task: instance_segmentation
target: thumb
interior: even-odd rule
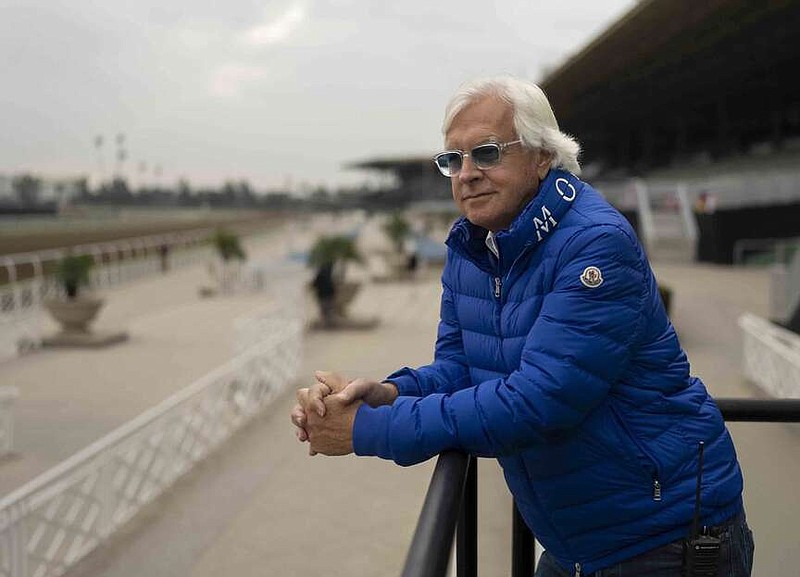
[[[347,384],[343,390],[336,394],[339,399],[348,404],[358,399],[360,399],[366,394],[367,390],[365,386],[366,382],[364,378],[357,378]]]

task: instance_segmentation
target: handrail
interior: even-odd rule
[[[726,421],[741,422],[800,422],[800,399],[755,399],[721,398],[716,400],[717,405]]]
[[[475,459],[461,452],[447,451],[439,456],[405,563],[402,577],[440,577],[445,574],[448,564],[450,551],[457,523],[470,461]]]
[[[476,481],[468,479],[476,476],[477,458],[459,452],[449,451],[442,453],[439,457],[407,556],[401,577],[445,577],[459,509],[476,511],[477,505]],[[720,398],[715,401],[724,419],[733,422],[773,422],[777,423],[800,422],[800,399],[758,399]],[[512,577],[530,577],[535,569],[534,536],[521,517],[515,503],[513,513]],[[477,569],[477,522],[469,523],[469,516],[463,514],[459,523],[467,526],[458,530],[457,577],[475,577]],[[472,485],[466,492],[464,487]]]

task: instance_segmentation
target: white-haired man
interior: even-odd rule
[[[314,386],[300,390],[292,418],[301,440],[309,440],[311,453],[375,455],[408,466],[451,448],[498,459],[523,517],[546,548],[536,574],[541,577],[572,575],[682,575],[693,548],[687,546],[692,527],[699,449],[704,450],[700,527],[709,544],[708,562],[719,566],[719,575],[748,576],[752,566],[753,540],[742,510],[742,477],[733,445],[720,413],[700,380],[689,375],[689,364],[664,309],[647,259],[628,222],[588,185],[578,179],[578,143],[561,132],[544,93],[536,86],[513,78],[479,80],[466,85],[451,99],[444,121],[445,150],[434,158],[441,172],[451,179],[453,197],[463,215],[450,232],[434,361],[418,369],[402,368],[381,382],[362,378],[346,383],[339,375],[318,373]]]

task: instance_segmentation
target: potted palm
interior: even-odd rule
[[[341,326],[350,324],[347,320],[347,309],[361,288],[361,284],[345,281],[345,269],[348,262],[363,263],[363,258],[356,246],[355,240],[351,237],[342,235],[321,236],[311,248],[308,258],[308,264],[315,269],[315,275],[310,285],[316,299],[320,311],[321,323],[324,328],[337,328]]]
[[[411,226],[401,213],[395,212],[383,223],[382,228],[384,233],[392,245],[394,251],[387,251],[383,252],[383,256],[390,274],[390,278],[401,279],[407,277],[416,265],[416,257],[413,253],[409,255],[406,250],[406,240],[412,235]]]
[[[392,243],[396,253],[403,254],[406,240],[411,235],[411,226],[401,213],[395,212],[389,218],[383,225],[384,232]]]
[[[97,315],[104,302],[100,297],[83,294],[82,289],[89,284],[91,270],[94,265],[94,259],[89,255],[67,255],[58,262],[54,271],[54,277],[58,282],[64,297],[47,299],[44,304],[50,313],[60,324],[64,333],[88,333],[90,325]]]
[[[238,235],[224,229],[217,229],[212,238],[212,242],[223,261],[227,262],[233,260],[237,260],[242,261],[246,260],[246,253],[241,245]]]
[[[241,263],[246,260],[247,256],[245,251],[242,246],[238,235],[225,229],[217,229],[211,239],[212,244],[216,249],[217,253],[221,260],[220,273],[213,269],[212,274],[217,277],[222,292],[229,292],[233,289],[241,274]]]

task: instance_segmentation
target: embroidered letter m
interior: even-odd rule
[[[538,241],[542,241],[542,231],[549,234],[551,225],[554,229],[558,224],[547,207],[543,205],[542,210],[542,220],[535,216],[533,219]]]

